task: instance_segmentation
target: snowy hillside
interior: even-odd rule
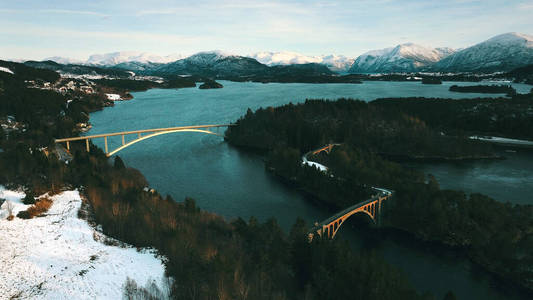
[[[317,63],[327,66],[330,70],[341,73],[381,73],[427,71],[459,72],[470,71],[506,71],[533,63],[533,36],[517,33],[507,33],[492,38],[486,41],[465,49],[457,50],[450,48],[430,48],[411,43],[403,44],[388,48],[366,52],[355,59],[340,55],[330,55],[310,56],[288,51],[272,52],[259,52],[246,56],[234,55],[220,51],[200,52],[187,57],[176,55],[161,56],[143,52],[126,51],[91,55],[88,60],[82,62],[60,57],[47,58],[60,63],[77,63],[93,65],[112,66],[134,71],[149,73],[155,71],[171,74],[187,74],[196,73],[210,76],[217,75],[241,76],[264,70],[264,66],[258,66],[258,62],[269,66]],[[229,70],[222,70],[227,66]]]
[[[85,61],[55,56],[44,59],[63,64],[76,64],[106,66],[114,66],[125,69],[137,71],[152,70],[163,64],[169,64],[179,61],[183,61],[188,64],[201,65],[212,65],[217,61],[229,57],[237,58],[242,57],[251,58],[269,66],[278,65],[304,64],[313,63],[324,64],[333,71],[338,72],[346,72],[355,60],[342,55],[331,55],[309,56],[294,52],[285,51],[279,52],[260,52],[247,56],[240,56],[221,51],[216,50],[199,52],[190,56],[172,55],[166,56],[162,56],[146,53],[125,51],[103,54],[96,54],[92,55]]]
[[[488,40],[457,52],[449,57],[443,59],[431,68],[436,71],[452,72],[473,71],[485,71],[489,72],[498,71],[508,71],[512,69],[530,64],[533,64],[533,36],[519,33],[508,33],[496,36]]]
[[[2,72],[11,73],[9,74],[13,74],[15,73],[8,68],[4,67],[0,67],[0,71]]]
[[[118,64],[127,62],[156,63],[167,63],[175,61],[184,57],[180,54],[176,54],[165,56],[161,56],[144,52],[128,51],[123,51],[121,52],[117,52],[102,54],[97,54],[91,55],[85,63],[88,64],[100,65],[111,66]]]
[[[83,60],[67,58],[66,57],[54,56],[52,57],[48,57],[43,60],[46,61],[53,61],[60,64],[81,64],[85,63]]]
[[[332,71],[341,72],[346,72],[355,60],[342,55],[331,55],[309,56],[294,52],[283,51],[281,52],[258,52],[249,56],[264,64],[271,66],[274,65],[280,65],[299,64],[316,63],[323,64],[329,67]]]
[[[102,242],[108,238],[90,226],[85,220],[79,219],[77,215],[82,202],[78,191],[67,191],[52,197],[53,205],[44,217],[38,217],[27,220],[16,218],[11,221],[6,220],[8,201],[14,205],[13,214],[28,207],[21,202],[24,193],[5,190],[0,186],[0,197],[7,200],[0,208],[0,290],[0,299],[22,298],[41,299],[122,299],[123,286],[128,277],[144,287],[148,282],[154,282],[158,287],[163,287],[164,269],[163,262],[151,252],[144,250],[140,252],[131,247],[108,246]]]
[[[412,72],[424,67],[435,63],[454,51],[450,48],[430,48],[411,43],[405,43],[394,47],[377,50],[373,50],[363,54],[357,58],[349,70],[350,73],[379,73],[402,72]]]
[[[228,57],[238,57],[222,51],[216,50],[213,51],[206,51],[200,52],[190,56],[183,59],[183,61],[185,61],[188,63],[200,65],[210,65],[216,63],[216,62]]]

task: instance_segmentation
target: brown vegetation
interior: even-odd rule
[[[48,211],[51,206],[53,202],[50,198],[46,197],[38,199],[32,206],[30,206],[26,211],[22,211],[17,214],[17,217],[24,219],[30,219],[34,217],[39,216]]]

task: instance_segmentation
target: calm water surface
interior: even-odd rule
[[[313,205],[300,193],[285,186],[265,171],[261,156],[238,150],[223,142],[221,138],[194,133],[176,133],[149,139],[118,153],[128,165],[137,168],[145,175],[151,186],[163,194],[169,194],[180,201],[186,196],[194,197],[201,208],[218,213],[229,219],[239,217],[246,219],[254,215],[262,221],[274,216],[284,229],[289,229],[299,215],[310,224],[328,217],[330,213]],[[354,98],[367,101],[384,97],[402,97],[415,96],[460,98],[485,96],[480,94],[462,94],[449,92],[448,87],[453,84],[468,85],[472,83],[456,83],[446,82],[441,85],[423,85],[418,82],[367,82],[358,85],[346,84],[284,84],[238,83],[222,81],[224,89],[202,90],[195,88],[172,90],[153,89],[146,92],[134,93],[134,100],[117,103],[115,107],[91,114],[92,129],[89,134],[138,129],[233,122],[245,113],[247,109],[303,102],[307,98]],[[491,277],[479,271],[466,260],[450,254],[437,252],[392,239],[379,240],[364,232],[345,228],[343,236],[350,240],[356,249],[363,251],[374,251],[405,272],[415,287],[422,291],[430,291],[440,298],[450,289],[461,299],[520,299],[513,291],[504,291],[494,287]],[[435,164],[413,165],[427,173],[433,173],[445,188],[455,188],[486,193],[501,201],[512,201],[518,203],[533,203],[526,192],[533,190],[533,155],[522,151],[511,154],[507,160],[458,164]],[[532,86],[512,84],[520,92],[528,92]],[[119,138],[109,140],[111,147],[120,145]],[[94,141],[103,148],[103,141]]]

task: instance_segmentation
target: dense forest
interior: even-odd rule
[[[517,68],[509,72],[508,75],[509,77],[514,78],[515,82],[520,83],[524,83],[533,85],[533,64],[522,67],[518,68]]]
[[[250,109],[245,116],[237,122],[239,126],[231,128],[227,133],[228,138],[231,143],[238,145],[266,150],[289,147],[297,149],[302,153],[318,147],[330,142],[345,142],[383,155],[405,159],[444,159],[451,160],[485,158],[495,158],[493,151],[489,145],[473,141],[462,136],[448,136],[430,127],[421,119],[384,106],[370,104],[362,101],[340,99],[336,101],[307,100],[304,105],[296,105],[290,104],[275,108],[258,109],[254,114]]]
[[[453,85],[448,89],[453,92],[472,93],[488,93],[505,94],[512,95],[516,94],[516,90],[510,85],[481,85],[465,86],[461,86]]]
[[[57,72],[78,75],[88,74],[95,75],[111,76],[119,78],[127,78],[131,76],[130,72],[123,70],[117,69],[83,65],[71,64],[62,64],[49,60],[47,61],[28,61],[24,62],[25,65],[33,68],[44,69]]]
[[[156,248],[166,259],[167,274],[174,278],[171,288],[174,299],[327,299],[350,298],[381,299],[433,299],[428,295],[419,295],[409,284],[401,273],[384,262],[382,258],[366,254],[357,254],[341,241],[316,240],[310,244],[306,237],[307,225],[298,219],[290,233],[286,235],[273,219],[261,224],[252,217],[248,222],[238,219],[229,223],[219,216],[200,210],[192,198],[178,203],[168,196],[164,198],[155,191],[146,190],[147,182],[137,170],[127,168],[119,157],[111,162],[100,149],[92,144],[88,154],[81,143],[71,144],[73,158],[68,164],[58,159],[53,141],[54,137],[77,134],[77,123],[87,121],[89,112],[104,106],[104,100],[93,95],[80,95],[68,104],[69,95],[61,95],[52,91],[25,87],[24,80],[43,80],[52,82],[59,78],[56,73],[10,64],[9,68],[16,74],[0,72],[0,118],[19,124],[8,130],[0,130],[0,183],[14,188],[23,187],[30,193],[59,192],[64,189],[79,188],[85,197],[85,205],[89,215],[80,215],[101,226],[104,233],[139,247],[147,246]]]
[[[410,115],[419,119],[435,130],[454,136],[466,136],[476,134],[490,136],[500,136],[512,138],[533,140],[533,98],[533,94],[520,95],[516,94],[510,99],[506,98],[486,99],[452,99],[408,98],[397,98],[379,99],[371,102],[370,105],[376,106]]]
[[[359,101],[341,99],[337,101],[308,100],[303,104],[290,104],[275,108],[260,109],[255,112],[250,111],[236,122],[237,126],[228,128],[227,138],[230,143],[237,146],[258,149],[267,153],[266,167],[284,180],[313,195],[317,201],[328,206],[333,212],[367,199],[370,193],[369,187],[376,186],[395,190],[395,199],[384,220],[386,226],[408,232],[419,239],[463,250],[475,262],[507,279],[530,289],[533,276],[533,206],[524,206],[500,203],[486,196],[478,194],[467,195],[462,191],[441,190],[438,183],[433,176],[419,173],[390,160],[397,157],[442,159],[487,156],[490,150],[487,146],[472,142],[463,135],[452,137],[441,133],[439,126],[445,118],[430,120],[436,117],[425,110],[431,110],[433,114],[452,110],[443,107],[464,103],[435,99],[390,99],[367,103]],[[328,165],[327,173],[301,163],[303,153],[330,142],[341,143],[328,154],[322,153],[308,159]],[[405,111],[399,108],[403,102],[408,102]],[[431,107],[427,103],[440,102],[439,106]],[[414,106],[419,114],[409,114]],[[474,105],[485,102],[472,99]]]
[[[149,89],[156,88],[175,88],[196,87],[196,77],[182,77],[176,76],[174,77],[170,77],[166,80],[162,82],[157,82],[149,80],[116,79],[104,79],[92,80],[96,83],[101,86],[121,89],[131,91],[145,91]]]
[[[442,80],[438,78],[434,77],[424,77],[422,80],[422,84],[438,84],[436,85],[442,84]]]

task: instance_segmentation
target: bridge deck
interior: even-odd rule
[[[347,208],[346,208],[332,216],[321,222],[316,226],[313,227],[310,232],[315,232],[320,229],[325,225],[329,224],[352,211],[364,206],[381,198],[385,198],[386,199],[392,196],[393,192],[385,189],[377,188],[373,188],[379,191],[379,193],[369,199],[362,202],[357,203]]]
[[[214,125],[203,125],[189,126],[173,127],[163,128],[147,129],[130,131],[126,131],[102,134],[83,136],[67,138],[55,139],[56,144],[57,143],[71,141],[76,141],[97,138],[107,137],[112,136],[127,135],[132,134],[160,132],[161,131],[172,131],[190,129],[212,128],[221,127],[226,127],[235,126],[235,124],[218,124]]]
[[[322,222],[318,223],[318,226],[313,227],[319,229],[324,225],[330,224],[330,223],[339,218],[354,210],[372,202],[379,199],[379,196],[375,196],[365,201],[361,202],[360,202],[345,209],[328,218],[328,219],[322,221]]]

